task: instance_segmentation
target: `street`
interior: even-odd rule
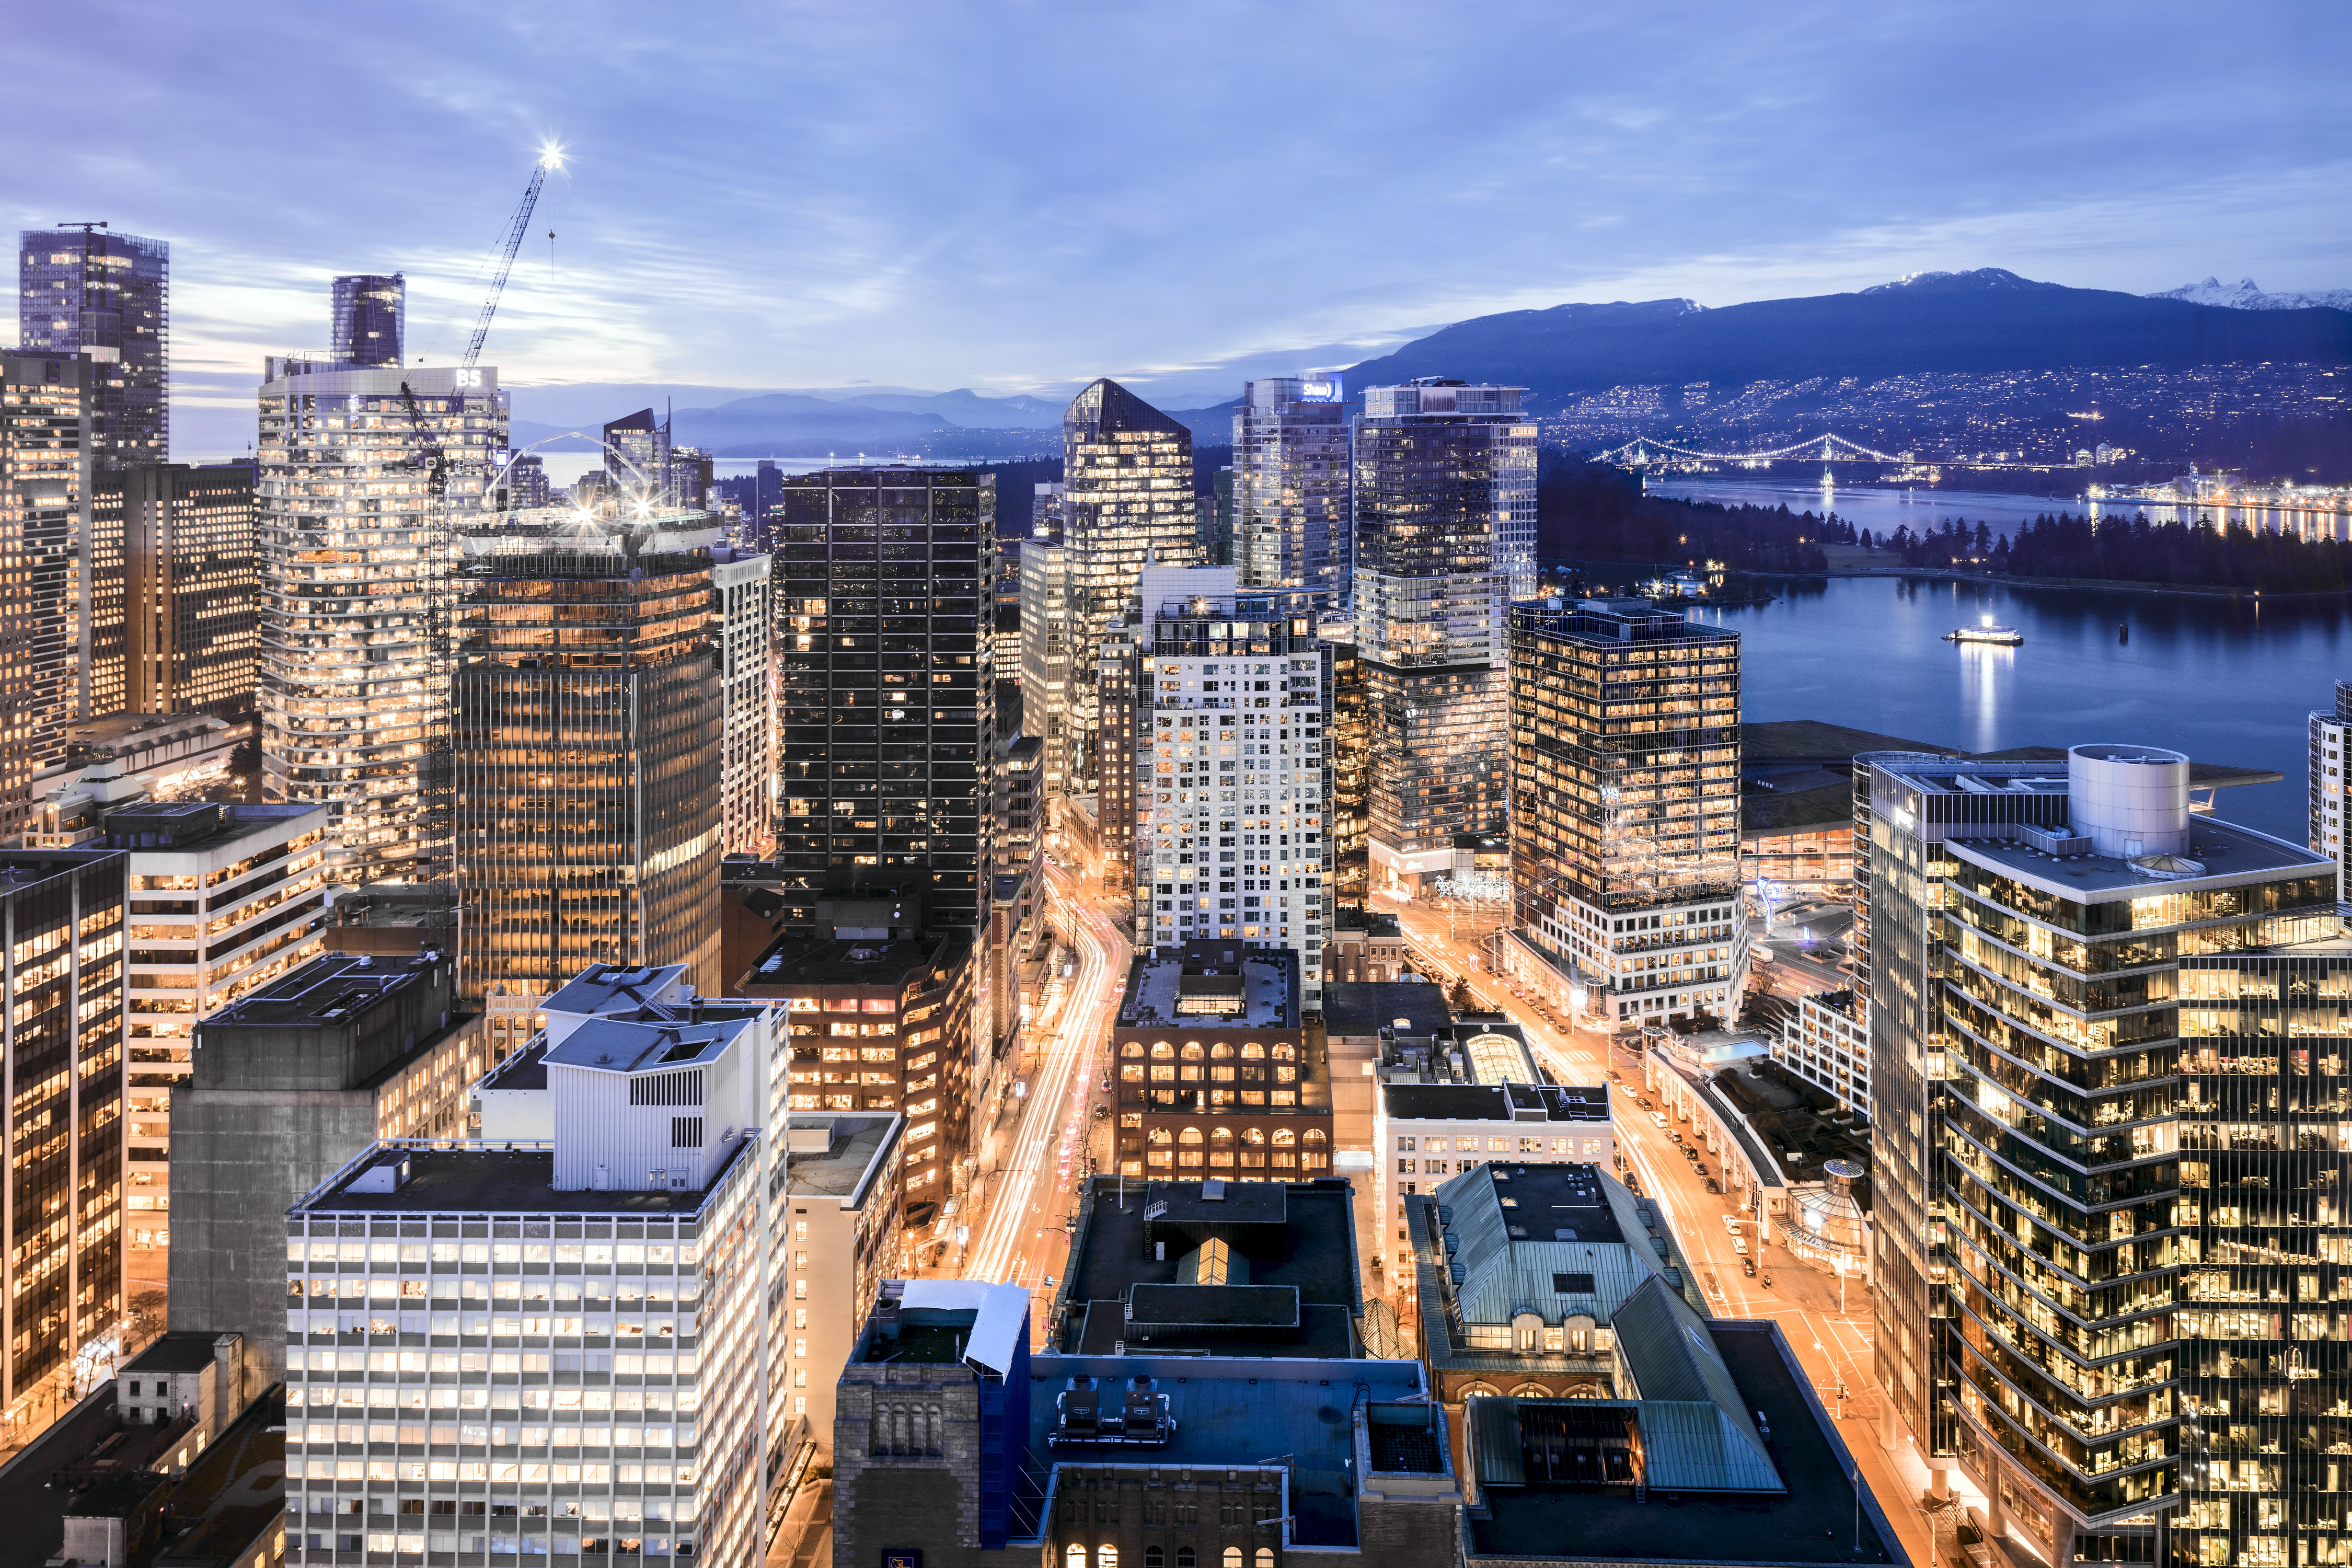
[[[1397,915],[1410,948],[1431,967],[1423,972],[1447,984],[1465,976],[1477,1005],[1520,1023],[1544,1065],[1560,1082],[1591,1084],[1607,1080],[1612,1064],[1625,1079],[1612,1084],[1612,1107],[1618,1143],[1644,1195],[1659,1205],[1718,1317],[1775,1319],[1914,1560],[1927,1562],[1928,1536],[1914,1504],[1928,1482],[1926,1468],[1908,1450],[1892,1453],[1878,1441],[1881,1393],[1871,1373],[1869,1291],[1860,1280],[1842,1282],[1800,1264],[1777,1244],[1759,1244],[1755,1221],[1740,1216],[1738,1224],[1759,1267],[1757,1279],[1745,1276],[1724,1217],[1736,1215],[1729,1197],[1708,1193],[1691,1163],[1641,1108],[1642,1064],[1633,1053],[1615,1050],[1606,1035],[1552,1023],[1499,976],[1483,972],[1474,941],[1449,938],[1443,912],[1383,896],[1379,906]],[[1826,966],[1799,960],[1773,965],[1775,988],[1791,994],[1848,984],[1848,978]]]

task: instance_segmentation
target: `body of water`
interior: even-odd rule
[[[1793,512],[1833,513],[1878,538],[1906,525],[1915,535],[1953,518],[1989,524],[1996,536],[2005,537],[2036,516],[2065,512],[2126,519],[2144,512],[2152,522],[2185,521],[2202,517],[2220,526],[2243,525],[2257,531],[2290,531],[2309,539],[2343,539],[2352,535],[2352,514],[2325,510],[2282,507],[2274,503],[2203,502],[2185,506],[2137,500],[2088,500],[2079,494],[2049,497],[1923,487],[1853,486],[1830,488],[1788,480],[1699,478],[1649,479],[1645,492],[1661,498],[1729,505],[1787,506]]]
[[[1782,584],[1773,604],[1697,613],[1743,634],[1743,716],[1749,721],[1816,720],[1970,752],[2116,741],[2169,747],[2204,763],[2280,772],[2285,782],[2221,791],[2219,814],[2300,845],[2305,841],[2306,714],[2333,707],[2333,681],[2352,673],[2352,611],[2339,601],[2285,601],[1869,578]],[[1958,646],[1942,640],[1947,632],[1988,617],[2023,633],[2022,647]]]
[[[551,486],[568,489],[588,471],[604,469],[604,462],[602,453],[546,451],[540,454]],[[785,458],[772,460],[779,470],[786,474],[802,474],[835,467],[860,467],[860,459],[814,459]],[[714,478],[746,477],[757,471],[758,459],[714,459]],[[909,460],[895,458],[866,458],[863,464]]]

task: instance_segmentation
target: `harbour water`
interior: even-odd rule
[[[2282,601],[1873,578],[1777,584],[1782,596],[1769,605],[1697,612],[1743,634],[1743,710],[1749,721],[1811,719],[1974,752],[2107,740],[2172,747],[2200,762],[2280,772],[2285,782],[2222,791],[2218,809],[2233,819],[2301,845],[2305,840],[2306,713],[2333,706],[2333,681],[2352,673],[2352,611],[2341,600]],[[2024,634],[2021,647],[1956,646],[1944,634],[1990,618]]]

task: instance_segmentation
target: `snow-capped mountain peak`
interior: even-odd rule
[[[2352,310],[2352,289],[2332,289],[2308,293],[2266,293],[2249,277],[2233,285],[2222,285],[2215,276],[2209,276],[2200,282],[2146,296],[2149,298],[2175,300],[2194,304],[2238,310],[2299,310],[2316,307]]]

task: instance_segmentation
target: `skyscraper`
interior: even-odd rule
[[[1120,834],[1133,844],[1137,944],[1143,949],[1176,950],[1199,938],[1291,950],[1309,1008],[1320,1006],[1322,950],[1333,905],[1333,844],[1324,740],[1329,711],[1329,658],[1308,617],[1286,613],[1277,596],[1234,589],[1232,568],[1151,569],[1142,575],[1143,619],[1134,631],[1132,791],[1132,816]]]
[[[1375,885],[1415,882],[1423,876],[1468,871],[1474,851],[1462,841],[1502,833],[1507,815],[1505,604],[1515,571],[1507,553],[1525,515],[1530,550],[1529,592],[1537,431],[1517,411],[1521,389],[1426,379],[1407,385],[1370,389],[1355,430],[1353,601],[1371,718],[1370,855]]]
[[[1240,585],[1319,590],[1344,603],[1352,563],[1349,438],[1339,378],[1274,378],[1245,383],[1241,407],[1233,416],[1234,462],[1229,502]]]
[[[816,931],[815,895],[869,885],[920,890],[929,928],[975,933],[985,926],[989,773],[995,744],[992,638],[982,635],[993,570],[994,477],[963,469],[873,467],[784,477],[772,565],[782,662],[782,801],[776,860],[782,881],[784,931]]]
[[[456,859],[462,994],[543,995],[590,963],[687,965],[688,979],[706,993],[719,991],[723,689],[713,650],[713,520],[699,513],[660,516],[644,523],[520,525],[465,538],[455,682]]]
[[[669,456],[666,428],[656,422],[649,406],[605,424],[603,429],[606,449],[604,456],[606,474],[625,497],[643,496],[652,503],[668,483]]]
[[[29,808],[33,774],[64,757],[68,725],[82,709],[85,640],[89,634],[87,569],[93,520],[92,413],[101,366],[83,353],[0,354],[0,401],[10,416],[0,423],[0,580],[7,588],[0,597],[0,833],[22,832]]]
[[[340,275],[333,280],[330,353],[336,364],[357,367],[403,364],[404,361],[405,289],[404,275],[398,273],[388,275]]]
[[[2352,736],[2352,681],[2338,680],[2335,685],[2333,711],[2314,711],[2309,715],[2307,756],[2308,787],[2307,841],[2309,847],[2336,866],[2336,899],[2339,915],[2352,923],[2352,746],[2347,746],[2347,736]]]
[[[1064,419],[1065,470],[1059,511],[1067,557],[1071,669],[1081,673],[1066,689],[1073,793],[1091,782],[1096,765],[1094,668],[1103,630],[1123,616],[1147,559],[1167,566],[1198,562],[1191,430],[1107,378],[1090,384],[1073,399]]]
[[[1063,545],[1034,538],[1022,545],[1019,623],[1021,657],[1018,673],[1023,696],[1022,721],[1024,731],[1037,738],[1042,743],[1042,784],[1047,800],[1060,797],[1076,771],[1069,689],[1074,668],[1070,559]]]
[[[712,544],[713,636],[722,692],[721,838],[724,853],[763,856],[773,847],[777,794],[774,710],[771,660],[773,612],[771,558],[720,542]]]
[[[1870,911],[1874,1356],[1890,1406],[1941,1482],[1955,1462],[1981,1488],[1993,1533],[2017,1533],[2046,1561],[2193,1564],[2328,1562],[2346,1549],[2344,1466],[2352,1424],[2343,1395],[2352,1226],[2344,1207],[2352,959],[2336,938],[2335,866],[2326,858],[2189,809],[2189,759],[2154,747],[2076,745],[2063,763],[1865,758],[1870,854],[1862,891]]]
[[[122,565],[119,592],[121,637],[103,637],[105,590],[93,593],[94,642],[120,643],[113,668],[103,657],[93,657],[92,685],[117,688],[113,708],[92,707],[93,715],[117,710],[139,713],[210,712],[227,719],[247,717],[255,710],[257,679],[255,469],[241,464],[206,467],[153,463],[100,474],[95,488],[95,533],[103,541],[118,541]]]
[[[456,521],[479,510],[491,484],[492,455],[508,448],[508,401],[491,367],[318,370],[295,367],[265,383],[259,392],[260,695],[264,787],[270,798],[325,801],[334,808],[341,879],[361,881],[447,874],[429,863],[446,824],[425,786],[446,787],[426,763],[447,755],[449,611]]]
[[[1686,1019],[1701,1012],[1727,1020],[1738,1012],[1747,970],[1745,908],[1739,887],[1740,675],[1738,635],[1632,600],[1584,600],[1559,610],[1517,605],[1510,620],[1511,845],[1515,922],[1526,938],[1584,977],[1604,1016],[1621,1025]]]
[[[168,245],[106,229],[104,225],[70,225],[53,229],[20,231],[19,345],[27,353],[88,353],[94,365],[91,381],[92,456],[100,469],[169,458]]]

